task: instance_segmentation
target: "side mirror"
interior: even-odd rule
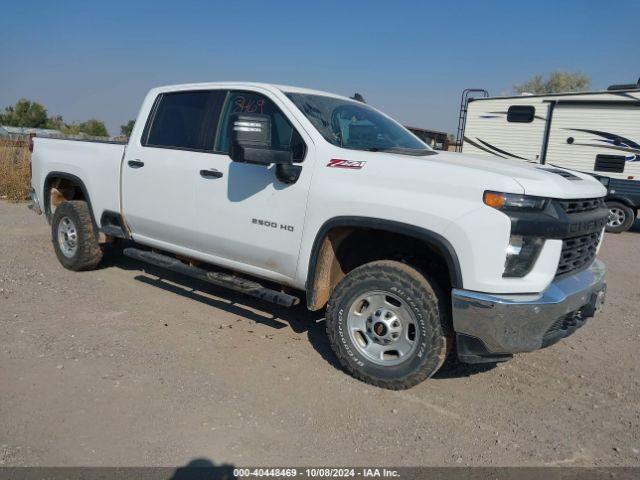
[[[247,163],[263,165],[269,165],[273,164],[284,165],[292,164],[292,155],[289,149],[273,148],[271,133],[271,119],[268,115],[239,113],[230,116],[230,156],[233,161]]]

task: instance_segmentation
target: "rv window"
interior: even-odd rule
[[[507,122],[524,123],[529,123],[534,120],[535,112],[535,107],[531,106],[525,106],[517,105],[509,107],[507,115]]]
[[[600,154],[596,156],[594,171],[606,172],[615,173],[623,173],[625,165],[625,156],[611,155]]]

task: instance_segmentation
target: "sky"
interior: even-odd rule
[[[62,115],[66,121],[103,120],[112,135],[118,134],[120,125],[135,117],[147,90],[158,85],[227,80],[271,82],[324,90],[349,96],[358,91],[371,104],[405,124],[455,133],[462,89],[469,87],[485,88],[493,95],[512,93],[512,87],[536,74],[546,75],[555,70],[580,71],[591,77],[594,90],[616,83],[635,83],[640,75],[640,38],[638,31],[640,0],[615,1],[609,9],[603,1],[415,1],[252,1],[117,1],[38,1],[0,0],[0,109],[23,97],[45,104],[50,115]]]

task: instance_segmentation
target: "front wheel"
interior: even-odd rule
[[[627,231],[633,224],[635,220],[635,213],[633,209],[622,203],[614,201],[610,201],[606,203],[609,210],[609,218],[606,227],[606,232],[617,233],[621,233]]]
[[[327,308],[327,331],[332,348],[345,369],[356,378],[379,387],[397,390],[409,388],[432,376],[442,365],[447,355],[450,342],[448,335],[449,315],[445,297],[434,282],[429,280],[412,267],[396,261],[375,261],[354,269],[334,289]]]

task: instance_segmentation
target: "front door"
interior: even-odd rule
[[[294,278],[300,246],[313,163],[314,151],[311,140],[292,117],[285,114],[287,108],[277,99],[271,99],[265,94],[254,91],[230,91],[227,95],[219,124],[215,147],[216,153],[210,157],[209,168],[218,172],[222,177],[207,179],[201,178],[196,186],[198,242],[197,248],[222,259],[226,266],[258,275],[281,280],[285,277]],[[294,150],[294,161],[302,166],[300,177],[294,184],[282,183],[276,176],[276,165],[264,166],[233,162],[228,154],[230,133],[229,118],[233,113],[260,113],[271,117],[272,130],[271,134],[273,145]]]

